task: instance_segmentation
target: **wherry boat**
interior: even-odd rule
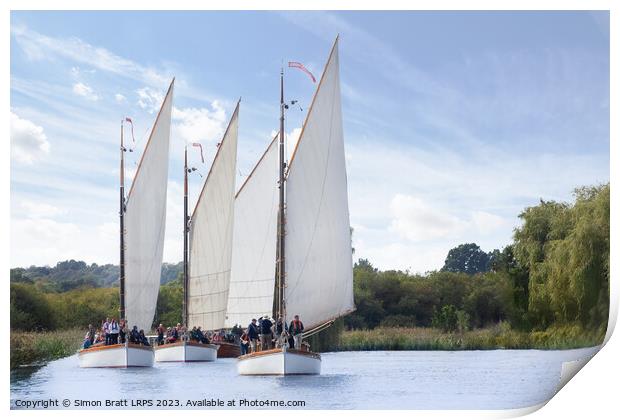
[[[151,328],[155,311],[160,281],[165,228],[168,175],[169,146],[174,79],[170,85],[154,124],[140,161],[129,192],[125,199],[124,186],[124,156],[127,151],[123,140],[124,120],[121,124],[120,171],[120,319],[126,319],[127,332],[135,325],[147,331]],[[126,343],[103,346],[95,346],[82,350],[78,354],[80,367],[149,367],[153,365],[154,355],[152,347],[129,343],[127,338]]]
[[[271,312],[274,318],[299,315],[306,326],[305,337],[323,329],[336,319],[354,310],[351,243],[340,94],[338,44],[336,38],[290,161],[286,165],[284,149],[284,116],[288,105],[284,100],[284,78],[281,72],[280,125],[278,148],[275,137],[237,195],[233,259],[227,318],[228,324],[246,325],[252,317]],[[279,348],[256,352],[239,357],[237,365],[239,375],[270,375],[321,374],[321,356],[302,345],[300,349],[290,349],[285,345]]]
[[[215,156],[191,217],[188,214],[188,175],[195,168],[189,168],[187,162],[187,146],[185,150],[184,179],[184,232],[183,323],[189,331],[193,326],[200,326],[204,331],[222,328],[224,323],[230,277],[230,265],[231,261],[237,150],[239,102],[237,105]],[[155,362],[186,362],[213,361],[217,359],[219,345],[185,341],[161,345],[155,348]]]

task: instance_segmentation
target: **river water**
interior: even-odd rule
[[[52,362],[36,370],[23,368],[11,373],[11,407],[16,408],[28,401],[47,399],[70,400],[71,408],[75,408],[75,400],[101,401],[105,409],[105,400],[128,400],[129,408],[138,400],[151,399],[156,409],[156,399],[177,400],[186,409],[188,400],[212,402],[219,399],[226,404],[233,399],[238,409],[240,400],[305,401],[305,409],[507,409],[527,407],[544,402],[555,394],[560,376],[562,363],[588,357],[595,352],[596,348],[553,351],[527,350],[459,351],[390,351],[323,353],[322,374],[318,376],[264,377],[245,377],[236,375],[236,359],[221,359],[212,363],[173,363],[157,364],[152,368],[108,369],[79,369],[77,355]]]

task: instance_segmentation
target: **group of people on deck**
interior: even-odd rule
[[[266,350],[285,347],[301,350],[304,325],[297,314],[290,324],[286,325],[281,316],[275,322],[268,314],[258,319],[253,319],[247,328],[242,334],[239,341],[241,355]],[[124,344],[128,339],[129,343],[150,346],[149,341],[143,330],[134,325],[131,330],[127,331],[127,322],[123,319],[118,321],[114,318],[107,318],[101,322],[100,328],[96,329],[90,323],[84,338],[83,346],[84,350],[91,347]],[[223,330],[216,331],[212,333],[202,331],[201,327],[194,326],[191,331],[177,322],[176,326],[165,328],[161,323],[156,329],[157,337],[156,341],[158,345],[170,344],[180,341],[190,341],[204,344],[230,342],[236,341],[235,337],[232,337]]]
[[[196,342],[204,344],[208,344],[212,341],[220,341],[215,338],[219,336],[219,332],[213,333],[210,338],[208,332],[203,332],[200,326],[194,326],[190,331],[179,323],[175,326],[166,328],[160,323],[156,330],[157,334],[157,341],[158,345],[161,345],[175,343],[181,340],[186,341]]]
[[[298,315],[296,314],[288,327],[281,316],[274,323],[268,314],[258,319],[252,319],[248,327],[242,335],[240,341],[241,355],[257,352],[260,344],[260,350],[263,351],[275,348],[280,348],[285,347],[297,349],[301,349],[304,326]]]
[[[127,333],[126,321],[122,318],[119,322],[114,318],[107,318],[101,322],[100,328],[96,329],[90,323],[84,338],[83,347],[84,349],[92,347],[103,346],[118,344],[124,344],[128,338],[130,343],[145,345],[150,345],[145,335],[144,330],[138,330],[137,326],[133,326],[132,330]]]

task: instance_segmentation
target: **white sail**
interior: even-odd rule
[[[171,115],[174,79],[166,95],[153,127],[127,197],[125,217],[125,295],[126,317],[130,329],[134,324],[148,332],[151,328],[155,311],[160,282],[165,228]]]
[[[288,320],[298,313],[307,330],[354,310],[352,268],[352,257],[341,107],[338,48],[336,40],[310,108],[295,150],[291,159],[286,185],[286,228],[285,251],[286,280],[285,297],[286,311]]]
[[[227,311],[226,328],[236,325],[247,326],[252,318],[257,318],[263,315],[272,313],[274,296],[276,252],[278,198],[278,145],[276,136],[271,143],[237,194],[235,202],[235,222],[233,238],[234,247],[233,251],[231,279]]]
[[[236,170],[239,104],[238,103],[215,157],[191,218],[189,238],[189,254],[188,327],[199,326],[208,330],[223,328],[229,289],[234,215],[234,205]]]

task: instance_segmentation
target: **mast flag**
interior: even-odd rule
[[[201,148],[200,149],[201,160],[204,165],[205,160],[204,162],[203,149],[201,143],[192,143],[192,146],[197,147]]]
[[[131,132],[133,143],[135,143],[134,128],[132,119],[130,117],[126,117],[125,120],[125,121],[130,123],[131,127]]]
[[[301,70],[307,74],[311,79],[313,83],[316,83],[316,80],[314,76],[302,63],[290,61],[287,65],[291,68],[297,68]]]

